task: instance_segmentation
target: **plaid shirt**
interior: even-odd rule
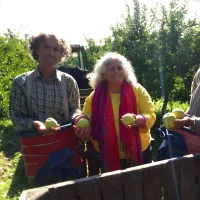
[[[33,73],[32,87],[31,92],[31,113],[28,113],[27,92],[27,87],[26,83],[27,73],[24,73],[14,78],[11,88],[10,97],[10,117],[16,127],[17,131],[28,130],[33,130],[32,125],[35,120],[38,120],[44,122],[47,118],[52,117],[56,119],[60,124],[64,123],[63,98],[63,93],[61,87],[61,76],[56,72],[55,76],[51,79],[47,81],[43,79],[40,73],[38,68],[36,68]],[[75,80],[69,75],[64,73],[64,79],[66,87],[68,100],[69,109],[69,113],[72,119],[75,113],[80,107],[80,96],[78,86]]]

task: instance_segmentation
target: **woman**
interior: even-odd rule
[[[82,113],[89,116],[91,119],[91,135],[94,146],[100,153],[102,163],[103,171],[112,171],[129,167],[135,165],[151,162],[151,140],[150,129],[154,124],[156,117],[154,111],[153,103],[147,91],[138,83],[131,65],[126,58],[119,54],[111,52],[102,57],[97,63],[93,72],[90,76],[90,84],[95,90],[86,98]],[[135,125],[130,128],[123,125],[120,119],[125,113],[135,113]]]

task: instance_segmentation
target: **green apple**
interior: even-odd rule
[[[122,123],[125,125],[131,125],[135,124],[135,115],[130,113],[126,113],[128,114],[123,115],[121,118]]]
[[[175,125],[175,119],[176,119],[174,114],[172,113],[166,113],[163,117],[163,122],[165,127],[168,128],[173,128]]]
[[[81,118],[78,122],[77,126],[80,128],[88,128],[89,127],[89,123],[88,119],[85,118]]]
[[[182,109],[176,108],[171,112],[175,115],[176,119],[180,119],[184,118],[185,114],[185,113]]]
[[[59,126],[59,124],[57,122],[54,118],[47,118],[45,121],[45,127],[48,128],[55,128]]]

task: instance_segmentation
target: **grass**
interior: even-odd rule
[[[14,200],[19,199],[20,195],[23,190],[28,189],[28,182],[27,178],[25,174],[25,170],[23,161],[21,153],[21,149],[19,141],[16,141],[14,128],[12,124],[9,120],[5,120],[0,122],[0,199],[3,200]]]

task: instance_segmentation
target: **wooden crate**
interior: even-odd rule
[[[200,165],[200,154],[196,155],[190,155],[180,158],[172,159],[156,162],[127,169],[103,174],[99,176],[93,176],[73,181],[69,181],[48,186],[24,191],[19,200],[39,200],[43,199],[48,200],[62,200],[66,199],[73,200],[141,200],[195,200],[200,198],[198,193],[199,189]]]
[[[86,99],[93,90],[93,88],[89,88],[87,89],[79,89],[80,95],[80,100],[81,108],[82,110],[85,101],[85,97]]]

